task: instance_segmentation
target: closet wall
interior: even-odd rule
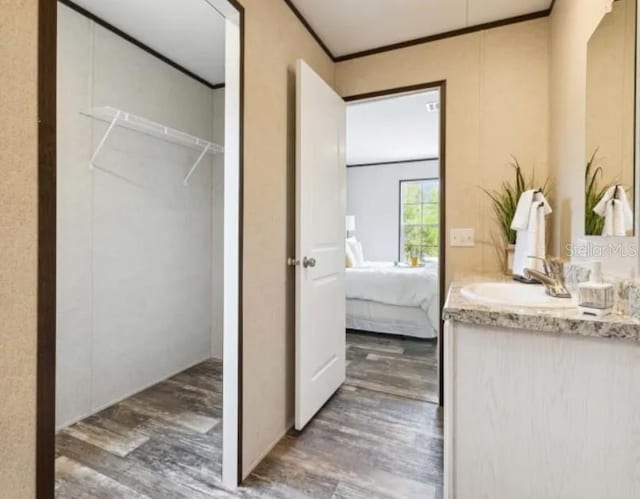
[[[213,254],[212,273],[213,284],[212,289],[212,319],[211,356],[218,359],[222,359],[223,353],[223,325],[224,291],[223,271],[224,259],[224,155],[216,155],[213,159],[212,200],[213,204],[212,219],[212,250]],[[225,97],[225,92],[224,88],[213,90],[214,115],[213,120],[213,141],[218,144],[224,145],[225,123],[224,113]]]
[[[222,267],[213,242],[222,240],[221,212],[214,215],[213,169],[221,170],[223,161],[206,158],[185,188],[182,180],[198,156],[198,152],[117,127],[95,162],[96,170],[87,168],[91,156],[108,125],[79,114],[94,107],[110,105],[204,138],[214,138],[214,116],[220,117],[224,111],[215,107],[223,100],[215,92],[64,6],[59,6],[58,87],[58,252],[57,427],[68,424],[220,352],[221,332],[214,324],[212,281],[217,286]]]

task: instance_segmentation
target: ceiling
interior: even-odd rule
[[[402,42],[408,41],[523,15],[548,11],[553,0],[321,0],[288,0],[293,4],[335,58]]]
[[[347,164],[351,165],[387,162],[439,157],[439,112],[429,112],[426,104],[439,102],[439,90],[431,90],[425,92],[349,104],[347,108],[347,129],[346,148]]]
[[[550,8],[552,0],[292,0],[284,0],[297,10],[331,54],[338,58],[377,48],[532,13],[542,13]],[[223,16],[212,7],[212,0],[71,0],[76,4],[213,85],[224,82],[224,54],[225,22]]]
[[[225,35],[225,20],[212,6],[207,0],[72,0],[76,4],[191,72],[213,85],[224,81]]]

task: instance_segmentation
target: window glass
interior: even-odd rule
[[[400,215],[401,226],[400,231],[400,255],[408,260],[412,257],[417,257],[421,260],[431,257],[437,257],[439,253],[439,218],[440,214],[439,193],[439,179],[424,179],[422,180],[406,180],[400,182]]]

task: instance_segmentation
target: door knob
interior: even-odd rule
[[[305,256],[303,259],[303,267],[306,268],[311,267],[315,267],[316,265],[316,259],[312,257],[310,258],[309,258]]]
[[[300,263],[300,261],[294,258],[290,257],[287,260],[287,265],[293,267],[298,266]]]

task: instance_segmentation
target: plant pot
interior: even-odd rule
[[[515,249],[515,244],[508,244],[505,248],[505,264],[506,262],[505,274],[509,276],[513,274],[513,264]]]

